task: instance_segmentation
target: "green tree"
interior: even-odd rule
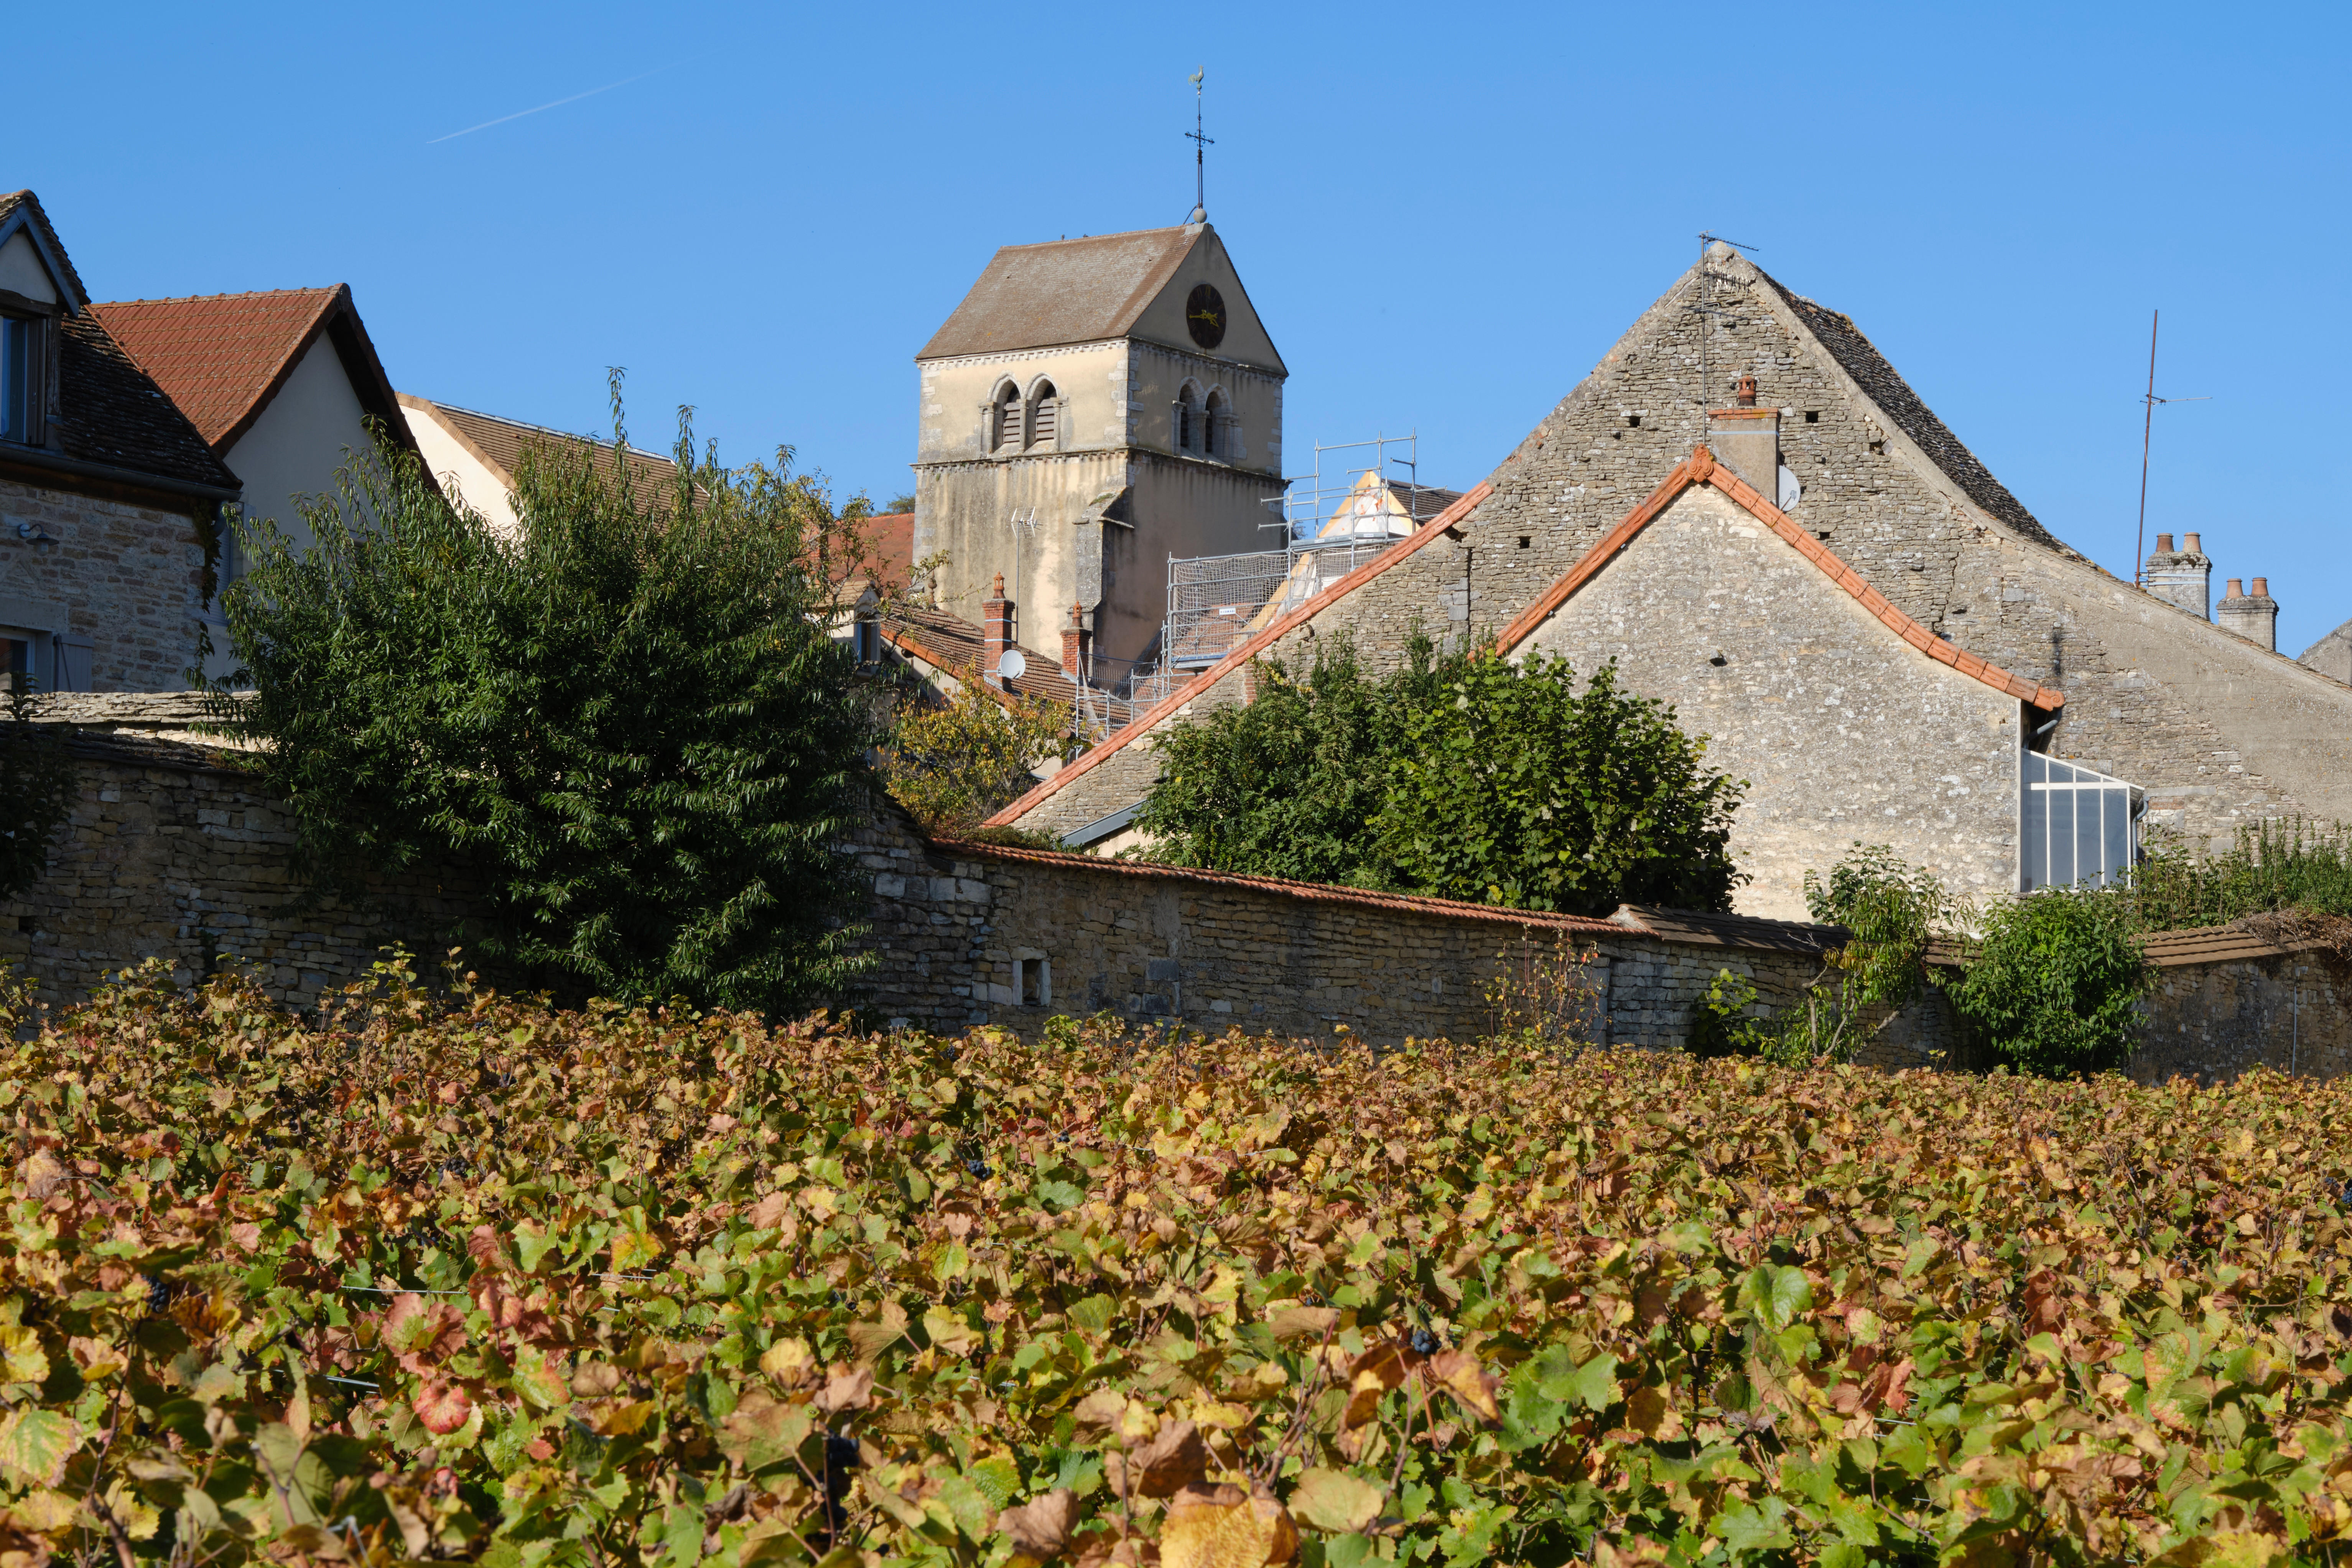
[[[51,837],[68,815],[77,793],[76,773],[68,749],[68,726],[35,722],[35,700],[26,677],[12,674],[7,679],[5,715],[0,718],[0,899],[14,898],[33,885],[45,871]]]
[[[1957,1009],[1980,1041],[2018,1070],[2051,1078],[2121,1068],[2136,1047],[2140,1024],[2139,1003],[2153,977],[2141,950],[2131,899],[2120,890],[2053,888],[1992,905],[1984,914],[1982,935],[1969,945],[1962,979],[1950,994]]]
[[[1384,800],[1389,765],[1401,741],[1402,710],[1434,695],[1434,647],[1424,636],[1411,639],[1405,669],[1383,681],[1367,676],[1349,637],[1328,638],[1302,677],[1276,658],[1260,661],[1254,701],[1218,710],[1160,735],[1161,776],[1137,818],[1136,826],[1156,842],[1154,858],[1175,865],[1383,889],[1397,886],[1392,869],[1378,851],[1371,826]]]
[[[1843,1000],[1854,1008],[1905,1006],[1917,995],[1926,982],[1925,954],[1937,930],[1965,920],[1965,912],[1930,870],[1907,865],[1888,847],[1855,843],[1825,880],[1807,870],[1803,882],[1809,911],[1816,921],[1845,928],[1852,939],[1834,957],[1843,976]]]
[[[977,669],[963,668],[950,672],[958,685],[944,703],[924,691],[909,691],[900,703],[881,752],[880,771],[891,795],[914,816],[929,835],[967,838],[979,832],[985,819],[1036,783],[1033,769],[1042,757],[1066,757],[1074,748],[1069,710],[1038,698],[1017,696],[1003,703],[987,693]]]
[[[1613,663],[1594,673],[1580,692],[1568,662],[1537,656],[1521,665],[1488,656],[1450,665],[1430,700],[1406,708],[1375,831],[1380,853],[1404,885],[1450,898],[1588,915],[1605,914],[1622,901],[1725,910],[1742,880],[1728,852],[1729,826],[1745,784],[1705,766],[1706,741],[1677,729],[1672,707],[1620,690]]]
[[[1344,640],[1320,654],[1303,680],[1277,662],[1261,664],[1255,701],[1219,710],[1161,736],[1162,773],[1137,823],[1178,864],[1420,892],[1535,909],[1598,914],[1625,900],[1722,910],[1740,879],[1727,850],[1730,816],[1744,786],[1703,766],[1705,742],[1676,729],[1671,708],[1622,693],[1611,666],[1580,687],[1565,661],[1536,659],[1520,666],[1485,654],[1436,657],[1426,638],[1415,638],[1403,667],[1381,679],[1368,679]]]
[[[789,448],[771,466],[723,468],[712,450],[698,461],[682,410],[675,481],[657,501],[641,505],[624,469],[625,435],[606,459],[582,444],[532,447],[514,476],[519,537],[504,538],[383,443],[341,475],[341,490],[303,507],[317,546],[299,552],[272,522],[245,530],[249,574],[225,596],[233,647],[256,695],[221,702],[232,726],[268,743],[257,764],[294,813],[309,869],[322,886],[452,859],[469,868],[486,922],[477,950],[535,984],[629,1000],[680,994],[706,1004],[775,1011],[831,990],[855,969],[852,864],[834,847],[860,811],[862,756],[875,737],[871,710],[853,688],[853,656],[825,626],[837,596],[818,570],[841,528],[817,478],[792,473]]]

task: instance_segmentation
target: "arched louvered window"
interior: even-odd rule
[[[1180,394],[1176,408],[1176,447],[1181,451],[1192,451],[1199,437],[1197,434],[1201,420],[1193,388],[1187,384]]]
[[[1040,383],[1035,392],[1034,400],[1034,413],[1032,440],[1037,445],[1050,447],[1054,444],[1056,432],[1056,392],[1051,383]]]
[[[1216,456],[1223,454],[1226,433],[1224,429],[1229,415],[1229,404],[1220,389],[1210,394],[1205,406],[1202,423],[1202,450],[1206,455]]]
[[[1000,448],[1007,446],[1019,447],[1023,445],[1023,405],[1017,389],[1008,384],[1001,390],[996,400],[996,411],[993,421],[995,444]]]

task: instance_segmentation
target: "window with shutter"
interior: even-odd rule
[[[1022,421],[1022,404],[1016,390],[1007,387],[1000,397],[998,405],[996,440],[998,447],[1011,446],[1017,447],[1023,444]]]
[[[1193,399],[1192,391],[1188,385],[1179,396],[1176,413],[1176,447],[1181,451],[1190,451],[1193,449],[1196,438],[1195,430],[1198,420],[1198,414]]]
[[[1035,395],[1033,441],[1037,445],[1049,447],[1054,444],[1056,431],[1056,393],[1051,383],[1040,384]]]
[[[1225,398],[1221,392],[1213,392],[1209,395],[1202,424],[1202,451],[1209,456],[1218,456],[1222,449],[1223,426],[1226,421],[1229,410]]]

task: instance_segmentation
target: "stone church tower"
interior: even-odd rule
[[[1279,547],[1260,524],[1279,521],[1280,451],[1284,365],[1214,230],[1207,223],[1001,248],[955,311],[917,356],[920,383],[919,445],[916,470],[915,559],[945,554],[932,579],[938,608],[977,624],[999,575],[1010,604],[1011,638],[1034,649],[1057,649],[1076,605],[1097,686],[1116,687],[1135,661],[1151,659],[1163,616],[1167,560]]]

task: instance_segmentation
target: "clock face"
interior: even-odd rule
[[[1193,287],[1186,305],[1186,323],[1192,340],[1201,347],[1213,350],[1219,346],[1224,334],[1227,320],[1225,304],[1217,289],[1210,284],[1203,283]]]

